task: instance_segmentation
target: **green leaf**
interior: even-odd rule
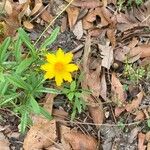
[[[40,88],[42,89],[37,89],[36,92],[45,93],[56,94],[60,94],[60,91],[57,90],[52,88]]]
[[[71,101],[73,100],[74,96],[74,92],[69,92],[71,93],[67,94],[68,99]]]
[[[55,41],[60,30],[60,29],[58,26],[57,29],[56,27],[52,33],[51,33],[50,37],[47,38],[43,43],[40,48],[40,51],[42,49],[46,49],[47,46],[49,46]]]
[[[22,40],[18,37],[17,41],[15,43],[15,51],[14,54],[15,52],[15,57],[18,62],[21,61],[21,50]]]
[[[5,60],[6,52],[8,48],[9,47],[11,42],[11,38],[9,37],[7,37],[2,44],[1,46],[0,44],[0,62],[3,62]]]
[[[8,81],[4,81],[6,82],[0,82],[0,94],[3,95],[7,92],[8,88],[7,90],[8,86]]]
[[[75,91],[76,87],[76,81],[73,81],[70,85],[70,89],[71,91]]]
[[[31,65],[34,60],[33,58],[28,58],[24,59],[17,67],[16,70],[16,74],[20,74],[24,71]]]
[[[6,77],[9,81],[10,83],[17,87],[24,89],[28,91],[31,91],[32,89],[32,87],[23,80],[22,81],[21,77],[15,74],[16,75],[7,75]]]
[[[19,36],[21,39],[31,51],[32,54],[35,58],[36,56],[36,50],[34,46],[31,42],[29,37],[25,31],[21,28],[18,29]]]
[[[150,129],[150,119],[148,119],[147,121],[147,125]]]
[[[29,115],[27,111],[23,111],[21,115],[21,122],[19,126],[20,128],[21,133],[25,133],[26,128],[28,123],[28,115]]]
[[[75,105],[77,108],[79,113],[83,112],[82,111],[82,105],[77,97],[76,97],[74,106]]]
[[[31,106],[33,109],[33,110],[36,114],[40,114],[40,109],[39,105],[36,100],[35,100],[33,96],[30,96],[30,102]]]
[[[81,93],[80,92],[76,92],[75,94],[75,98],[76,97],[80,98],[81,97]]]
[[[8,103],[13,100],[17,98],[19,95],[20,94],[13,94],[9,95],[5,96],[5,97],[1,103],[0,101],[0,106],[4,105],[4,104]]]
[[[47,120],[52,120],[53,117],[51,116],[49,112],[42,107],[40,105],[40,112],[44,117],[45,115],[45,118],[49,119]]]

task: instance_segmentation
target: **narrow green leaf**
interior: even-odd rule
[[[73,100],[74,96],[74,92],[69,92],[71,93],[67,94],[68,99],[71,101]]]
[[[39,105],[36,100],[35,100],[33,96],[30,96],[30,102],[31,106],[33,109],[33,110],[36,114],[40,114],[40,109]]]
[[[31,51],[33,56],[35,57],[36,55],[36,50],[34,46],[31,42],[30,39],[25,31],[21,28],[18,29],[19,36],[21,39]]]
[[[24,59],[17,67],[16,70],[16,74],[20,74],[24,71],[31,65],[34,60],[33,58],[28,58]]]
[[[19,38],[15,41],[15,50],[14,54],[15,52],[15,57],[18,62],[21,61],[21,48],[22,42],[21,38],[17,37]]]
[[[37,89],[36,92],[45,93],[56,94],[60,94],[60,91],[57,90],[52,88],[40,88],[42,89]]]
[[[27,127],[28,119],[28,114],[29,116],[28,112],[24,111],[23,112],[21,115],[21,119],[20,128],[21,133],[25,133],[26,127]]]
[[[10,83],[17,87],[24,89],[28,91],[31,91],[32,89],[32,87],[23,80],[22,81],[21,77],[15,74],[16,75],[7,75],[6,77],[9,81]]]
[[[76,87],[76,81],[72,81],[70,85],[70,89],[71,91],[75,91]]]
[[[6,52],[8,48],[9,47],[11,42],[11,38],[9,37],[7,37],[2,44],[1,46],[0,44],[0,62],[3,62],[5,59]]]
[[[9,95],[5,96],[5,97],[1,103],[0,101],[0,106],[5,105],[5,104],[10,102],[11,101],[15,99],[20,95],[18,94],[13,94]]]
[[[49,119],[47,120],[52,120],[52,118],[53,118],[47,110],[42,107],[40,107],[40,112],[44,117],[45,115],[45,118]]]
[[[50,37],[47,38],[43,43],[40,48],[41,49],[46,49],[47,46],[49,46],[55,41],[60,30],[60,29],[58,26],[57,29],[56,27],[52,33],[51,33]]]

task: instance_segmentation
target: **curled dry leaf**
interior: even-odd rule
[[[74,0],[72,3],[72,5],[79,7],[88,8],[97,8],[95,7],[101,6],[104,4],[98,0],[91,0],[93,1],[89,0]],[[72,0],[66,0],[65,1],[69,2]]]
[[[50,23],[53,19],[53,17],[50,12],[49,12],[46,10],[45,9],[41,15],[41,18],[46,22]]]
[[[33,25],[33,24],[28,21],[24,21],[23,24],[26,29],[31,30],[32,30],[34,26]]]
[[[98,46],[101,51],[102,58],[102,62],[101,65],[106,68],[109,69],[110,69],[110,68],[112,64],[114,59],[113,56],[113,49],[110,45],[109,47],[109,42],[107,42],[106,45],[104,45],[98,44]]]
[[[42,0],[35,0],[35,5],[30,14],[30,16],[32,16],[38,12],[43,5]]]
[[[111,43],[113,48],[115,47],[116,43],[115,30],[116,29],[110,29],[112,28],[108,29],[107,30],[107,36]]]
[[[55,143],[53,142],[55,142],[57,138],[56,131],[56,124],[55,120],[51,120],[53,121],[50,121],[46,123],[41,124],[37,124],[31,127],[27,134],[26,138],[24,139],[23,148],[26,150],[43,149],[48,147],[53,144]]]
[[[132,110],[137,109],[139,106],[142,100],[144,95],[143,91],[139,92],[141,93],[138,93],[135,99],[133,99],[131,103],[126,105],[126,107],[125,107],[128,112],[132,112]]]
[[[119,105],[117,106],[121,105],[122,107],[123,102],[127,99],[125,97],[125,93],[123,87],[123,86],[120,82],[120,81],[117,77],[115,73],[112,73],[111,82],[111,87],[113,96],[112,100],[117,104]]]
[[[65,140],[70,144],[73,150],[83,150],[81,149],[90,150],[96,150],[97,148],[97,143],[96,139],[91,136],[85,135],[79,132],[71,131],[69,134],[69,132],[64,134],[64,136],[63,134]]]
[[[134,119],[136,121],[140,120],[144,120],[145,119],[145,115],[143,111],[139,110],[138,110],[135,115],[136,115]]]
[[[69,26],[72,31],[73,29],[73,28],[77,21],[79,13],[79,8],[72,6],[71,6],[67,8],[66,11],[68,15]]]
[[[104,72],[101,77],[100,86],[100,95],[105,101],[107,98],[107,87],[105,75],[105,72]]]
[[[142,133],[139,133],[138,136],[138,150],[145,150],[146,149],[146,145],[144,145],[146,135]]]

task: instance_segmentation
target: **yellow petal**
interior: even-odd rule
[[[56,56],[53,54],[47,53],[49,54],[46,54],[47,61],[50,63],[55,63],[56,61]]]
[[[68,64],[66,67],[66,71],[71,72],[78,70],[78,66],[74,64]]]
[[[61,75],[60,74],[56,74],[55,77],[56,84],[57,86],[61,86],[61,85],[63,81],[63,79]]]
[[[68,53],[66,53],[64,57],[64,63],[67,64],[71,62],[73,58],[73,54],[70,52]]]
[[[60,61],[64,59],[64,53],[62,49],[60,48],[59,48],[56,53],[57,61]]]
[[[67,72],[63,74],[63,79],[66,81],[71,82],[72,80],[71,74],[68,72]]]
[[[46,72],[44,76],[45,79],[52,79],[54,77],[54,73],[49,71],[50,72]]]
[[[45,71],[49,71],[53,70],[53,65],[49,63],[45,63],[47,64],[41,65],[41,69]]]

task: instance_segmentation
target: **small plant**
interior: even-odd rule
[[[141,79],[142,80],[145,75],[146,75],[146,72],[144,68],[142,67],[134,68],[132,64],[129,64],[126,60],[126,62],[124,70],[123,75],[128,78],[128,79],[134,83],[136,82],[137,85]]]
[[[43,53],[42,49],[46,49],[46,47],[50,44],[55,41],[56,38],[60,28],[56,28],[53,32],[50,37],[43,42],[39,50],[35,48],[35,47],[30,40],[27,33],[21,28],[19,28],[18,33],[18,37],[17,39],[13,41],[10,37],[6,38],[0,46],[0,107],[6,108],[6,107],[10,109],[14,112],[21,117],[19,127],[21,132],[25,132],[26,127],[33,122],[31,121],[30,117],[30,113],[33,113],[45,116],[48,120],[52,118],[50,114],[42,107],[39,105],[37,101],[43,96],[43,93],[60,93],[59,91],[52,88],[47,87],[43,86],[45,85],[45,79],[44,79],[39,66],[44,62],[41,57]],[[51,81],[47,81],[47,85],[51,85]]]
[[[125,120],[121,118],[117,123],[118,127],[122,130],[124,130],[125,126],[124,121]]]
[[[80,90],[76,81],[73,81],[70,85],[69,87],[65,87],[62,89],[62,93],[65,94],[68,99],[70,103],[73,107],[71,116],[71,120],[72,120],[75,118],[77,111],[79,114],[85,109],[85,105],[86,106],[84,101],[82,97],[84,92],[81,88]]]

